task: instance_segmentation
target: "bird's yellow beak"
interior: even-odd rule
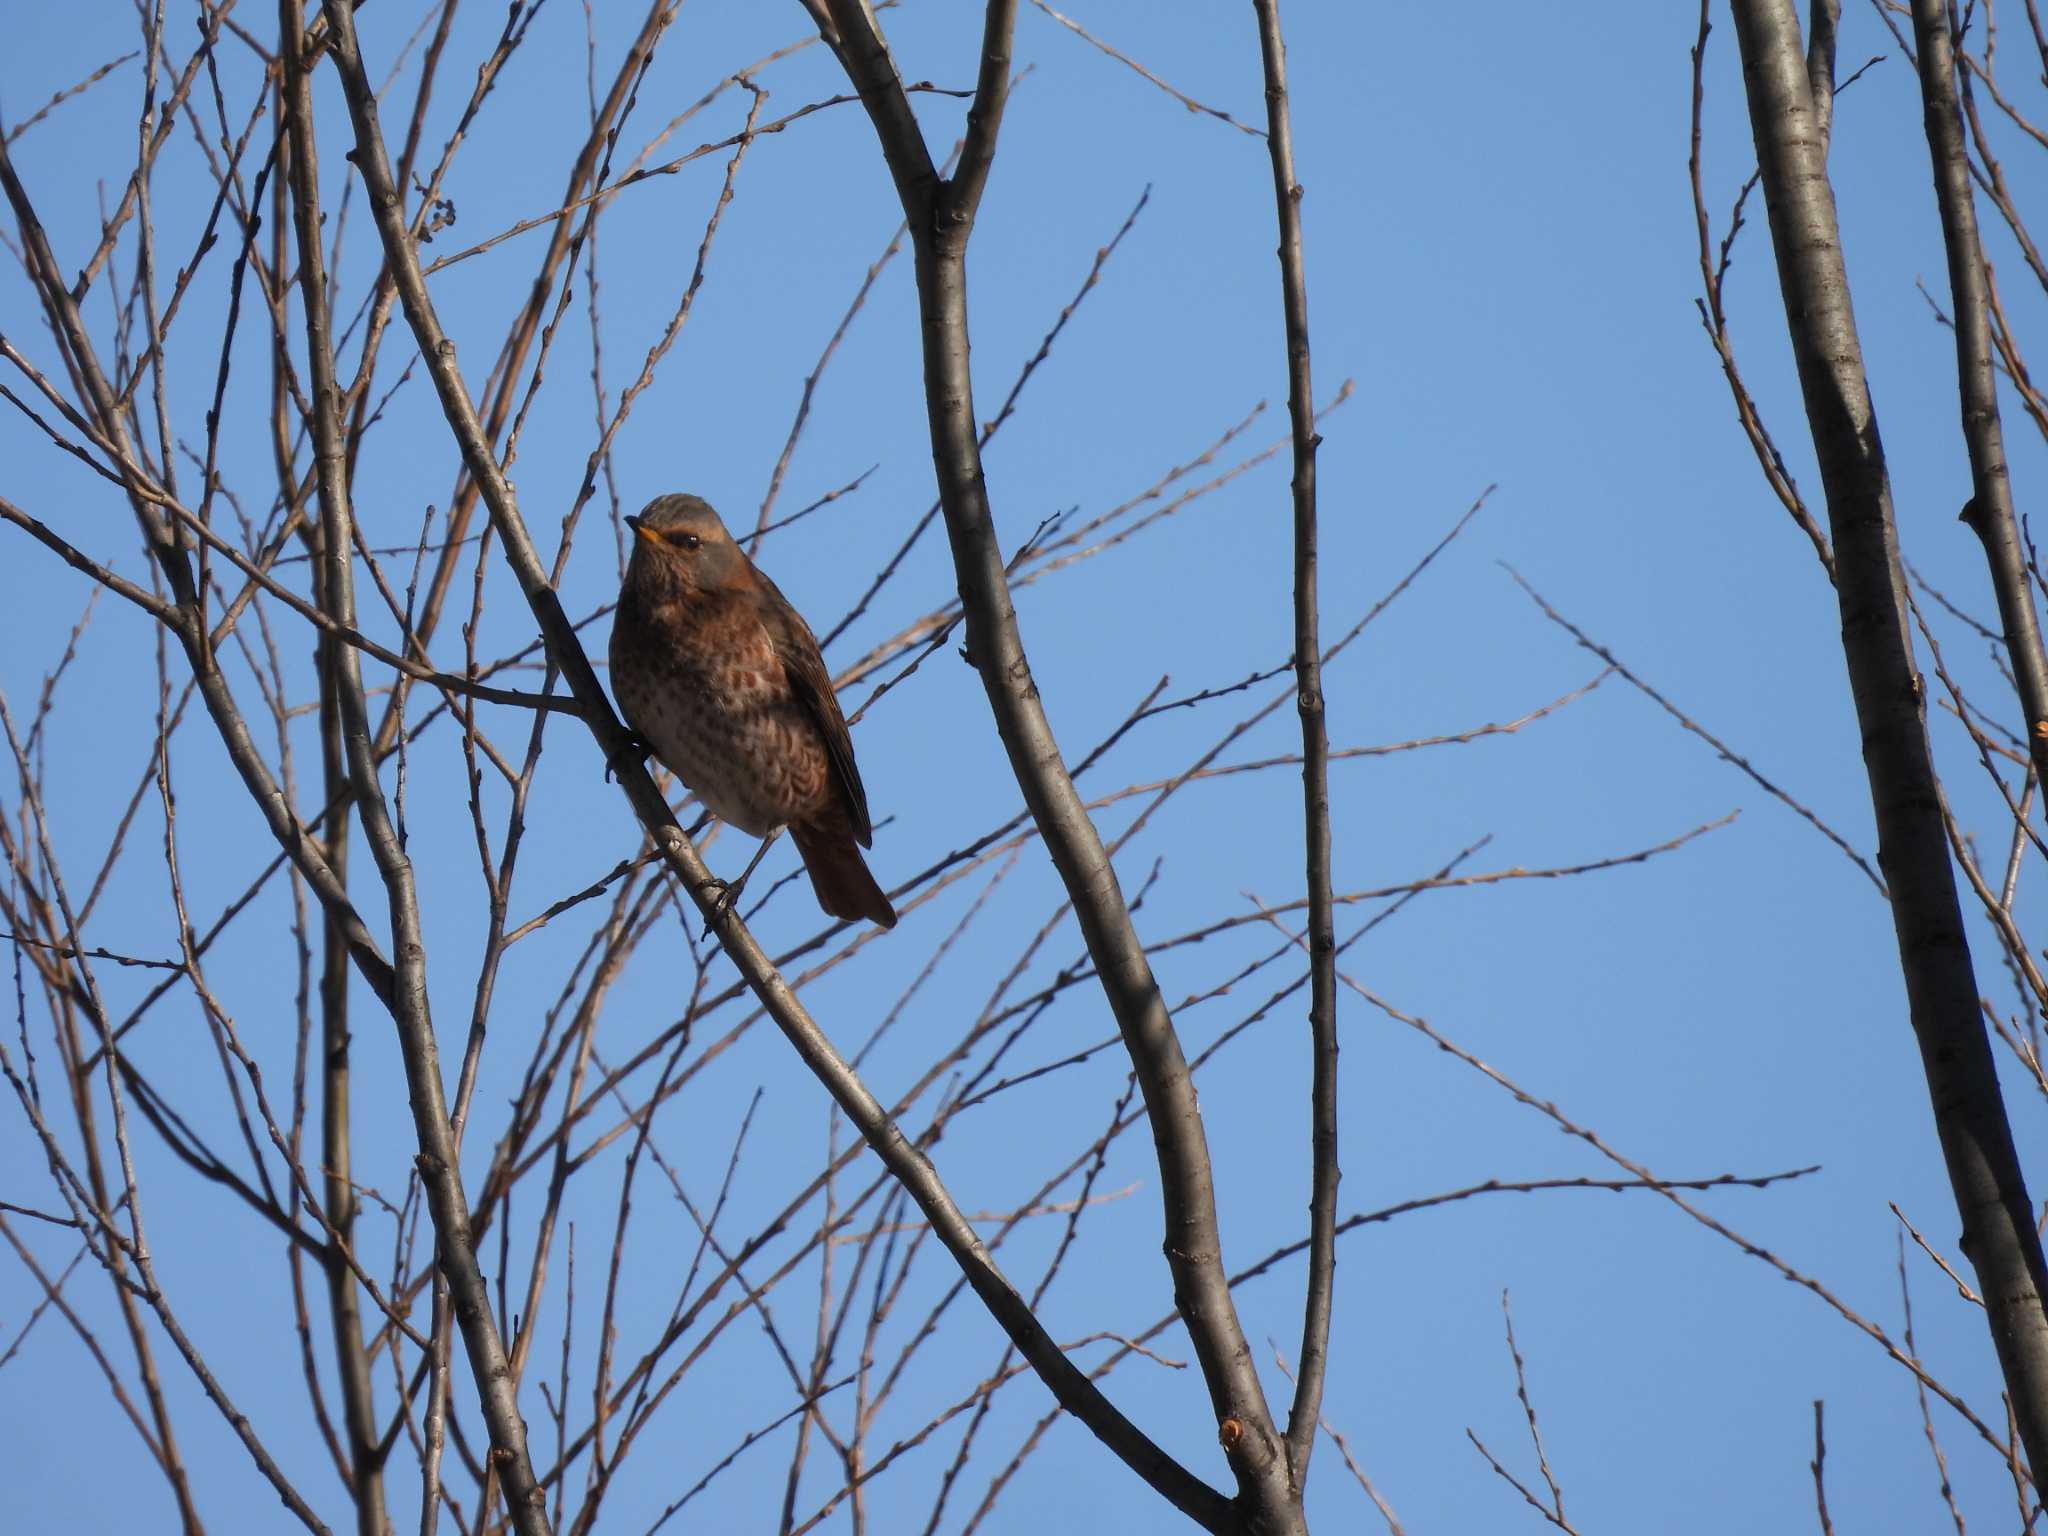
[[[624,520],[638,538],[653,544],[659,544],[664,542],[659,534],[646,526],[638,516],[628,516]]]

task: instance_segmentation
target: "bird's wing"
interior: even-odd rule
[[[756,573],[773,602],[761,603],[761,618],[769,632],[794,695],[811,718],[822,737],[835,778],[841,790],[859,843],[865,847],[872,845],[872,825],[862,782],[856,765],[850,734],[816,641],[809,628],[771,580],[757,569]]]

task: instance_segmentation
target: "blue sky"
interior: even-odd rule
[[[1874,849],[1832,593],[1804,540],[1764,487],[1699,324],[1688,150],[1690,8],[1286,5],[1318,397],[1357,388],[1322,427],[1325,635],[1342,633],[1495,486],[1468,530],[1327,676],[1332,743],[1340,748],[1467,731],[1524,714],[1587,682],[1602,665],[1545,620],[1502,567],[1535,588],[1870,857]],[[1955,1230],[1881,898],[1834,846],[1618,679],[1515,735],[1333,765],[1341,892],[1428,876],[1484,836],[1466,868],[1531,871],[1626,855],[1739,810],[1733,823],[1639,866],[1424,894],[1349,952],[1343,967],[1670,1179],[1823,1167],[1768,1190],[1719,1190],[1703,1206],[1897,1336],[1896,1203],[1951,1256]],[[1519,1475],[1536,1475],[1502,1335],[1500,1297],[1512,1292],[1517,1335],[1566,1509],[1581,1530],[1798,1526],[1812,1519],[1812,1403],[1827,1401],[1829,1503],[1843,1530],[1944,1520],[1910,1377],[1808,1292],[1646,1193],[1499,1194],[1366,1227],[1344,1239],[1327,1413],[1412,1532],[1505,1528],[1535,1517],[1465,1440],[1472,1429]],[[1199,481],[1268,446],[1286,429],[1269,164],[1260,141],[1193,113],[1026,4],[1014,94],[970,262],[975,382],[990,417],[1065,303],[1147,187],[1151,199],[987,454],[990,491],[1006,547],[1058,512],[1085,520],[1141,492],[1267,402]],[[616,444],[623,509],[692,489],[751,522],[807,375],[899,214],[858,106],[837,106],[757,141],[741,169],[686,327]],[[1140,536],[1023,590],[1018,609],[1037,678],[1070,761],[1111,732],[1162,675],[1171,698],[1236,682],[1289,650],[1290,524],[1284,453]],[[1912,70],[1869,10],[1843,18],[1842,71],[1891,53],[1839,101],[1832,161],[1864,341],[1908,559],[1960,606],[1991,610],[1976,541],[1955,520],[1969,474],[1956,423],[1952,347],[1914,283],[1946,295]],[[780,506],[790,511],[874,467],[859,491],[776,537],[761,559],[825,633],[933,498],[908,258],[894,262],[820,382]],[[1347,1214],[1487,1180],[1618,1172],[1544,1118],[1350,993],[1341,1001]],[[328,1520],[343,1502],[307,1411],[273,1237],[140,1138],[152,1244],[180,1316]],[[977,679],[948,648],[877,705],[855,733],[889,887],[1008,817],[1018,803]],[[165,1493],[101,1383],[46,1317],[0,1379],[0,1407],[26,1529],[165,1520]],[[1138,923],[1149,942],[1300,895],[1299,786],[1287,769],[1191,785],[1119,857],[1127,892],[1160,868]],[[1307,1031],[1299,998],[1281,1004],[1216,1058],[1200,1085],[1233,1269],[1305,1230]],[[68,879],[94,869],[153,743],[155,670],[146,624],[102,598],[48,727],[48,815]],[[536,22],[447,184],[458,213],[434,253],[548,211],[586,114],[583,13],[558,0]],[[827,1144],[823,1093],[766,1027],[713,1059],[659,1118],[656,1137],[695,1198],[715,1193],[735,1131],[757,1088],[763,1097],[732,1203],[764,1213],[813,1173]],[[605,215],[597,245],[612,397],[636,374],[689,277],[727,157],[629,188]],[[1124,1085],[1113,1053],[992,1101],[949,1128],[934,1156],[964,1209],[1003,1210],[1096,1136]],[[792,1401],[787,1379],[743,1323],[679,1387],[607,1507],[606,1528],[638,1531],[747,1432]],[[1116,1142],[1100,1182],[1135,1188],[1085,1223],[1045,1310],[1057,1338],[1145,1328],[1171,1306],[1158,1248],[1156,1178],[1141,1134]],[[483,930],[456,737],[424,736],[407,763],[436,1009],[452,1057]],[[1029,937],[1053,913],[1057,881],[1034,843],[867,1066],[886,1101],[985,1005]],[[66,269],[76,268],[130,159],[142,80],[134,63],[14,146]],[[1249,123],[1263,114],[1251,8],[1079,0],[1062,8],[1180,89]],[[536,781],[515,921],[629,853],[637,831],[581,728],[557,723]],[[513,470],[529,525],[550,554],[595,437],[581,275]],[[805,35],[798,7],[684,5],[643,87],[622,157],[726,73]],[[272,851],[208,728],[195,715],[173,752],[189,898],[217,911]],[[372,542],[408,546],[428,504],[445,505],[457,457],[417,374],[379,424],[355,488]],[[138,578],[144,570],[123,503],[11,412],[0,416],[0,493]],[[588,935],[588,914],[515,949],[502,979],[469,1148],[474,1188],[549,1005]],[[1070,1422],[1009,1488],[987,1529],[1156,1522],[1157,1502]],[[1738,247],[1728,298],[1745,372],[1796,476],[1818,497],[1759,200]],[[858,1050],[994,870],[955,886],[806,991],[834,1038]],[[0,102],[10,124],[133,43],[130,8],[92,1],[11,18]],[[0,560],[0,682],[18,719],[31,709],[87,589],[11,531]],[[280,1095],[291,1076],[294,970],[285,913],[273,908],[226,944],[214,977]],[[435,277],[436,299],[474,390],[524,293],[544,234],[526,234]],[[1909,1249],[1917,1341],[1927,1365],[1995,1427],[2004,1423],[1982,1316]],[[164,1351],[202,1507],[217,1530],[273,1529],[279,1516],[243,1452]],[[358,1000],[358,1175],[396,1199],[413,1151],[395,1050],[366,996]],[[621,1347],[631,1359],[666,1315],[695,1235],[652,1172],[622,1279]],[[598,1051],[615,1063],[669,1024],[691,978],[672,919],[644,945],[605,1003]],[[175,950],[152,795],[89,938],[143,956]],[[1081,787],[1093,794],[1172,775],[1285,680],[1135,730]],[[1109,1390],[1154,1435],[1212,1481],[1227,1477],[1193,1372],[1124,1365]],[[214,1050],[188,996],[137,1032],[136,1059],[193,1115],[225,1114]],[[245,313],[223,443],[229,483],[260,513],[270,481],[261,314]],[[971,85],[979,8],[912,0],[886,17],[906,78]],[[1708,202],[1723,219],[1753,160],[1730,26],[1716,16],[1706,107]],[[201,267],[173,365],[178,430],[202,439],[233,241]],[[879,1446],[971,1387],[995,1365],[999,1332],[977,1313],[908,1379],[910,1404],[875,1430]],[[828,658],[841,667],[951,596],[942,540],[930,536]],[[692,1510],[707,1528],[761,1529],[780,1510],[789,1432],[755,1449]],[[155,187],[167,269],[190,254],[213,189],[182,128]],[[587,1173],[577,1207],[579,1339],[593,1338],[620,1148]],[[1952,1412],[1934,1409],[1963,1514],[2007,1518],[2013,1491],[1997,1457]],[[1155,961],[1170,1002],[1210,991],[1279,941],[1262,924]],[[1098,996],[1072,989],[1015,1049],[1018,1068],[1059,1060],[1112,1031]],[[1002,1398],[943,1528],[957,1529],[1046,1396],[1034,1382]],[[1936,713],[1950,793],[1988,850],[2003,850],[2002,814],[1954,720]],[[942,1433],[877,1482],[875,1519],[921,1523],[955,1442]],[[503,14],[463,11],[426,141],[437,148]],[[1299,1343],[1299,1265],[1240,1293],[1252,1342]],[[1294,977],[1283,965],[1179,1013],[1198,1051]],[[1316,1455],[1311,1516],[1325,1530],[1378,1519],[1327,1444]],[[844,87],[816,46],[771,67],[764,118]],[[580,616],[614,594],[609,532],[587,527],[562,584]],[[1975,701],[2011,718],[1984,645],[1945,620],[1944,651]],[[50,1199],[18,1111],[4,1115],[1,1199]],[[517,648],[532,627],[495,563],[478,647]],[[14,265],[0,279],[7,337],[45,367],[55,363]],[[2040,295],[2002,232],[1991,238],[2016,330],[2041,335]],[[374,77],[419,19],[385,0],[361,12]],[[684,125],[657,158],[737,131],[747,104],[737,91]],[[341,243],[349,313],[374,267],[359,190]],[[807,894],[779,894],[760,922],[772,949],[816,930]],[[1057,1224],[1030,1223],[998,1257],[1021,1285],[1037,1279]],[[2002,1060],[2022,1154],[2039,1156],[2044,1101]],[[1285,706],[1225,755],[1246,762],[1299,748]],[[2009,401],[2008,442],[2022,511],[2045,464]],[[22,1268],[0,1264],[0,1333],[11,1339],[37,1291]],[[340,100],[318,82],[329,210],[340,187]],[[1070,921],[1016,984],[1035,990],[1081,953]],[[638,26],[625,6],[594,8],[601,73]],[[778,1315],[808,1344],[815,1268],[778,1293]],[[119,1334],[105,1284],[84,1269],[71,1282],[108,1337]],[[1976,932],[1980,983],[2005,1013],[2014,1007],[1987,933]],[[927,136],[942,153],[964,104],[918,98]],[[2042,179],[2015,134],[2001,138],[2022,207]],[[238,123],[254,72],[239,46],[221,54]],[[538,1357],[559,1349],[563,1288],[545,1296]],[[279,618],[291,675],[303,685],[310,642]],[[950,1280],[935,1255],[909,1293],[929,1303]],[[712,867],[734,874],[752,851],[721,836]],[[524,720],[495,713],[495,740],[523,746]],[[378,380],[395,382],[408,354],[395,334]],[[408,1474],[394,1475],[393,1513],[414,1519]],[[309,721],[294,726],[305,773],[316,760]],[[26,1237],[57,1268],[64,1234]],[[800,1506],[837,1484],[815,1463]],[[112,336],[105,283],[87,319]],[[190,13],[171,19],[173,49],[189,48]]]

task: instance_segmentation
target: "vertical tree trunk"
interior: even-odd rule
[[[1731,0],[1782,292],[1834,540],[1842,633],[1910,1012],[1962,1227],[1961,1247],[1975,1267],[1992,1333],[2029,1461],[2037,1469],[2048,1455],[2048,1324],[2040,1301],[2048,1280],[1984,1025],[1948,847],[1942,802],[1926,730],[1923,686],[1916,669],[1887,472],[1853,318],[1822,134],[1791,0]]]

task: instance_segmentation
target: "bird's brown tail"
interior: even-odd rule
[[[887,897],[875,881],[850,833],[842,832],[836,837],[822,829],[795,824],[789,829],[811,879],[818,904],[827,914],[847,920],[869,919],[886,930],[894,927],[898,918]]]

